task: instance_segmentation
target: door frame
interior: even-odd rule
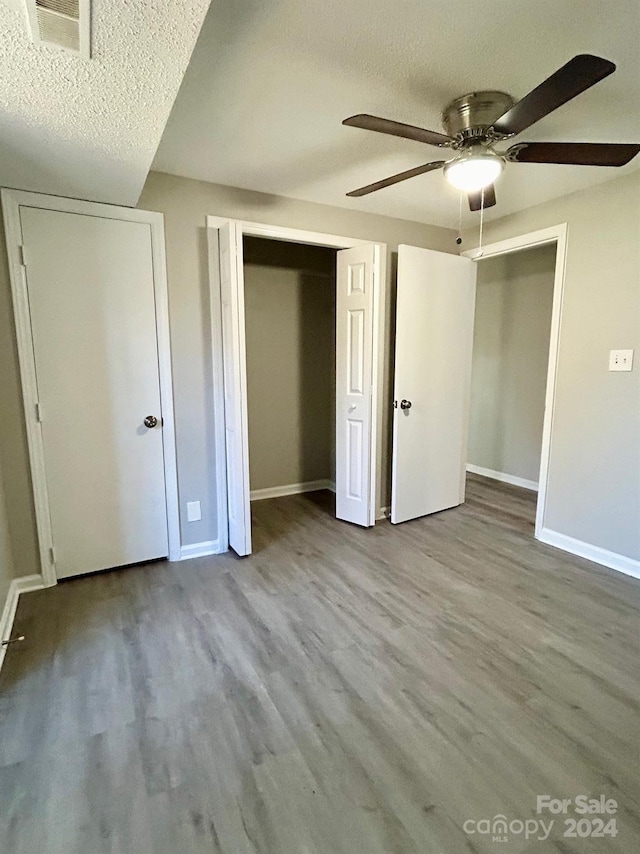
[[[545,405],[535,527],[535,539],[544,540],[545,515],[548,491],[549,467],[555,406],[559,348],[562,316],[568,235],[568,223],[561,223],[554,226],[517,236],[463,252],[462,256],[478,261],[544,245],[556,244],[556,254],[549,349],[545,398]]]
[[[388,256],[386,244],[372,240],[304,230],[241,220],[231,217],[208,215],[206,221],[208,251],[212,341],[212,368],[214,412],[224,414],[224,391],[222,339],[222,320],[217,232],[227,222],[238,223],[242,237],[249,236],[294,243],[327,247],[341,250],[374,243],[380,247],[380,280],[374,283],[374,305],[373,310],[374,342],[377,352],[377,358],[373,360],[371,443],[376,475],[370,482],[370,516],[374,523],[378,515],[381,490],[382,436],[382,405],[384,370],[384,311],[388,275],[387,264]],[[215,461],[217,477],[216,490],[220,551],[228,551],[228,538],[226,452],[223,416],[215,418]]]
[[[0,193],[5,222],[5,230],[20,373],[34,500],[41,569],[44,587],[57,584],[53,553],[53,542],[42,436],[37,414],[38,392],[30,312],[22,245],[20,206],[149,224],[151,235],[160,392],[163,426],[163,449],[169,561],[180,560],[180,531],[177,468],[169,322],[168,290],[166,268],[163,214],[141,210],[17,190],[2,189]]]

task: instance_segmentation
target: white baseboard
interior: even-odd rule
[[[40,574],[35,574],[33,575],[25,576],[14,579],[13,584],[15,584],[18,594],[44,589],[47,585],[45,585],[43,578]]]
[[[640,560],[636,560],[548,529],[543,528],[537,537],[540,541],[578,556],[610,568],[629,576],[640,579]]]
[[[0,616],[0,641],[4,641],[10,639],[12,632],[20,594],[44,588],[43,579],[41,575],[31,575],[13,579],[10,584],[3,610]],[[7,647],[0,647],[0,669],[1,669],[7,649]]]
[[[185,545],[180,548],[180,560],[186,560],[194,558],[220,554],[221,552],[219,539],[210,541],[206,541],[194,544]]]
[[[256,490],[252,490],[250,494],[250,500],[253,501],[281,497],[327,489],[335,492],[335,483],[327,479],[299,483],[295,483],[287,485]]]
[[[378,514],[376,518],[377,521],[389,518],[390,513],[390,509],[389,505],[384,507],[380,507]]]
[[[537,492],[540,487],[537,482],[478,466],[468,463],[466,467],[467,472],[476,474]]]

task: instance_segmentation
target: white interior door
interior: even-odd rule
[[[225,444],[226,448],[229,543],[239,556],[251,554],[251,531],[247,396],[243,258],[241,225],[236,222],[228,222],[219,229],[219,249],[224,378],[225,422]]]
[[[66,577],[167,556],[168,548],[162,425],[151,235],[150,224],[20,206],[20,215],[38,392],[45,471],[57,577]],[[155,428],[143,425],[146,415],[158,419]]]
[[[374,243],[338,251],[337,256],[336,344],[336,512],[337,518],[364,526],[375,525],[376,457],[375,422],[377,370],[377,321],[379,292],[381,277],[381,247]]]
[[[476,265],[471,259],[401,244],[398,250],[397,297],[395,360],[391,522],[397,523],[453,507],[464,501],[468,422],[476,278]]]

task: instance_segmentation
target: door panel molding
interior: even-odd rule
[[[337,518],[367,527],[375,524],[376,464],[377,460],[376,431],[377,400],[375,391],[377,386],[376,371],[378,348],[376,304],[376,269],[380,263],[379,248],[375,243],[342,250],[337,253],[336,304],[336,512]]]
[[[53,559],[53,543],[41,429],[37,414],[38,392],[27,285],[22,253],[22,231],[19,208],[25,207],[147,224],[150,228],[154,287],[160,393],[162,412],[165,492],[170,560],[180,560],[180,534],[172,377],[163,214],[24,191],[2,189],[0,196],[3,209],[21,381],[35,509],[42,577],[45,586],[54,586],[57,582]]]
[[[237,222],[229,221],[218,230],[219,244],[222,351],[223,357],[225,447],[226,451],[228,533],[229,543],[240,557],[250,554],[252,549],[249,472],[247,376],[246,372],[246,353],[242,232]]]

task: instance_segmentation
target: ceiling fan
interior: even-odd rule
[[[453,159],[433,161],[347,193],[349,197],[363,196],[413,177],[442,168],[447,179],[452,185],[467,193],[471,211],[496,205],[494,182],[502,172],[506,163],[538,163],[620,167],[629,162],[640,150],[640,144],[556,142],[520,142],[503,151],[496,150],[495,146],[515,136],[615,71],[615,63],[593,55],[577,55],[519,101],[501,91],[480,91],[467,94],[453,100],[443,111],[444,134],[366,114],[358,114],[344,120],[342,124],[423,142],[440,148],[449,148],[456,152]]]

